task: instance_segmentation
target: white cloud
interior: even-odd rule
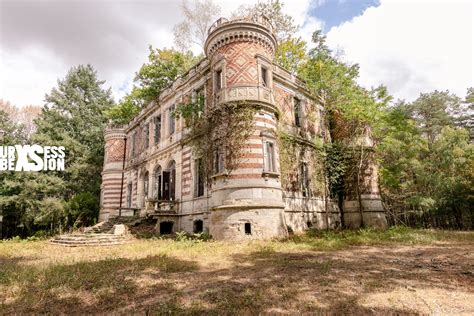
[[[334,49],[343,49],[347,61],[360,64],[360,83],[367,87],[385,84],[395,97],[410,100],[414,99],[422,92],[428,92],[435,89],[442,90],[448,89],[460,96],[464,96],[467,88],[474,85],[474,32],[473,28],[474,6],[471,1],[432,1],[415,0],[411,1],[395,0],[382,0],[380,6],[369,8],[360,16],[337,27],[333,27],[327,34],[328,44]]]
[[[117,1],[107,0],[96,1],[80,0],[59,1],[55,0],[0,0],[0,97],[18,106],[33,105],[43,105],[44,96],[56,85],[57,79],[64,78],[69,68],[76,65],[90,63],[97,69],[99,78],[106,81],[106,87],[111,86],[116,101],[131,89],[134,74],[147,59],[149,43],[157,48],[173,46],[172,27],[182,19],[179,8],[180,1],[164,0]],[[308,41],[314,29],[321,27],[322,22],[309,16],[310,8],[320,5],[324,1],[296,0],[284,0],[284,11],[292,16],[302,28],[299,34]],[[247,0],[235,1],[216,1],[222,8],[221,16],[228,16],[242,4],[255,4],[258,0]]]

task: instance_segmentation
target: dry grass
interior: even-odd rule
[[[111,247],[67,248],[51,245],[44,241],[6,241],[0,243],[0,313],[59,313],[148,312],[156,314],[203,314],[316,313],[357,313],[361,314],[412,313],[474,313],[474,233],[418,230],[395,228],[385,232],[368,230],[337,232],[312,232],[283,241],[249,242],[242,243],[159,240],[138,240],[126,245]]]

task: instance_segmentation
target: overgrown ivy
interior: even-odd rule
[[[214,173],[214,165],[216,157],[216,153],[222,153],[225,158],[225,170],[228,175],[239,166],[246,151],[246,142],[255,130],[254,118],[259,108],[256,106],[243,101],[225,103],[206,108],[204,96],[200,96],[195,100],[181,104],[176,107],[174,114],[177,117],[182,117],[189,131],[189,136],[184,138],[183,142],[190,144],[193,149],[195,156],[203,159],[205,172],[208,178]]]

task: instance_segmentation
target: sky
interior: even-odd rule
[[[132,88],[134,74],[147,59],[149,45],[158,48],[173,46],[172,27],[182,20],[180,9],[181,1],[157,0],[0,0],[0,98],[18,106],[44,105],[44,95],[57,85],[57,80],[63,78],[71,66],[90,63],[97,69],[99,78],[106,81],[105,87],[111,87],[116,102]],[[313,31],[320,29],[326,34],[328,44],[333,50],[338,51],[346,62],[360,64],[360,84],[368,88],[384,84],[396,99],[414,100],[422,92],[447,89],[464,98],[467,87],[474,86],[474,0],[283,0],[285,12],[293,17],[300,27],[298,35],[309,42]],[[253,4],[257,1],[247,0],[243,1],[213,1],[221,6],[221,16],[229,16],[240,4]]]

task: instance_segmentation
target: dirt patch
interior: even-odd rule
[[[60,251],[41,243],[5,250],[0,258],[0,298],[2,313],[61,313],[69,311],[80,313],[102,313],[107,312],[130,313],[136,312],[178,314],[260,314],[273,313],[376,314],[474,314],[474,245],[470,243],[446,243],[428,246],[393,245],[389,246],[356,246],[337,251],[317,251],[284,242],[254,242],[237,244],[218,242],[176,242],[168,240],[137,240],[130,244],[106,249],[79,249]]]

